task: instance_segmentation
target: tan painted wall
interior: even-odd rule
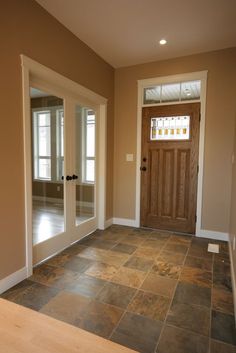
[[[114,69],[100,58],[89,48],[66,29],[35,2],[31,0],[10,0],[1,2],[0,21],[0,41],[1,45],[0,68],[1,82],[0,86],[1,108],[0,151],[1,156],[0,191],[0,208],[1,212],[0,223],[1,234],[0,239],[0,279],[22,268],[25,264],[25,243],[24,210],[23,137],[22,99],[21,76],[20,54],[26,55],[42,64],[75,81],[101,95],[108,98],[108,123],[107,194],[107,218],[112,217],[113,163],[113,119]]]
[[[233,249],[233,240],[235,236],[236,238],[236,159],[233,165],[232,178],[232,185],[231,204],[230,224],[230,243],[232,254],[233,265],[234,273],[234,278],[236,282],[236,249]],[[235,135],[234,146],[234,150],[233,155],[234,153],[234,158],[236,158],[236,119],[235,122]],[[234,294],[236,301],[236,291]],[[236,306],[235,308],[235,313],[236,311]]]
[[[204,70],[208,70],[205,142],[203,201],[203,210],[202,225],[204,229],[225,232],[229,231],[230,196],[231,190],[231,155],[233,143],[233,127],[236,108],[235,90],[236,74],[236,48],[191,56],[117,69],[115,75],[115,136],[114,159],[114,217],[135,219],[135,196],[136,168],[135,163],[125,162],[125,153],[136,153],[137,87],[137,80]]]

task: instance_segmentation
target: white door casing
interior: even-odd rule
[[[95,198],[97,206],[96,209],[97,213],[89,227],[86,221],[78,227],[72,227],[68,230],[70,237],[68,242],[68,234],[63,233],[58,237],[51,238],[47,245],[47,255],[51,256],[87,234],[96,228],[105,229],[106,195],[106,114],[107,99],[76,83],[70,80],[50,69],[21,54],[22,76],[23,100],[23,118],[24,140],[24,171],[25,207],[26,252],[26,267],[28,276],[32,275],[33,261],[32,222],[32,176],[31,135],[30,89],[30,86],[36,87],[41,90],[51,93],[64,99],[65,116],[73,116],[74,112],[73,107],[77,104],[89,107],[96,112],[96,128],[97,140],[96,167],[97,181]],[[45,255],[45,243],[37,248],[36,259],[40,259],[43,251]],[[67,135],[65,148],[71,148],[73,158],[75,149],[73,145],[69,147],[70,139]],[[71,193],[66,193],[66,204],[71,203]],[[68,119],[67,123],[71,124],[70,128],[73,132],[73,119]],[[66,218],[71,225],[72,223],[69,213]],[[71,169],[72,161],[68,160]]]

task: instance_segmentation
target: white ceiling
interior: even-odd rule
[[[120,67],[204,52],[236,46],[236,0],[65,0],[35,0],[72,32],[90,47],[99,55],[114,67]],[[161,38],[165,38],[169,41],[166,46],[161,47],[158,43]]]

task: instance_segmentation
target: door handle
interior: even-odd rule
[[[74,180],[78,179],[78,176],[74,174],[72,176],[73,181]]]
[[[142,171],[146,171],[148,169],[144,166],[142,167],[140,167],[141,172]]]
[[[66,178],[67,181],[69,181],[73,179],[72,176],[67,175]]]

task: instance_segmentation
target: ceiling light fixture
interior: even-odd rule
[[[163,39],[162,39],[159,41],[160,45],[165,45],[167,42],[167,40]]]

